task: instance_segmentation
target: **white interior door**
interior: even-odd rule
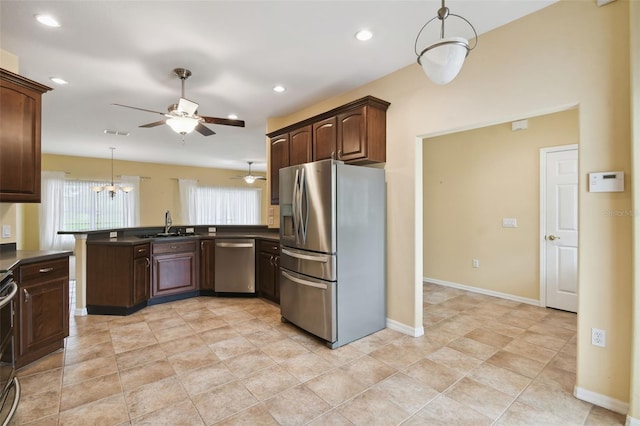
[[[542,169],[541,208],[543,217],[541,233],[543,237],[541,244],[541,258],[543,267],[541,272],[542,286],[543,290],[541,295],[545,306],[573,312],[577,312],[578,302],[577,298],[578,290],[578,148],[574,145],[563,147],[548,148],[541,151]]]

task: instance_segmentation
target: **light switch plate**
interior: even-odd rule
[[[517,228],[517,219],[515,218],[503,218],[502,221],[502,227],[507,228]]]
[[[10,238],[11,236],[11,225],[2,225],[2,238]]]
[[[194,228],[186,228],[185,232],[188,233],[194,233]]]

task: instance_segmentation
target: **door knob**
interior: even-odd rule
[[[560,239],[560,237],[552,235],[548,235],[547,238],[548,240],[553,241],[557,239]]]

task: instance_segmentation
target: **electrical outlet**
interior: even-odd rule
[[[479,260],[477,259],[473,259],[472,262],[472,267],[475,268],[479,268]]]
[[[11,236],[11,225],[2,225],[2,238],[10,238]]]
[[[515,218],[503,218],[502,221],[502,227],[507,228],[517,228],[517,219]]]
[[[591,330],[592,340],[591,338],[592,344],[592,345],[601,347],[605,347],[606,345],[606,334],[605,330],[594,328],[592,328]]]
[[[187,228],[186,228],[185,232],[188,233],[194,233],[194,229],[193,227],[189,227]]]
[[[208,229],[208,233],[214,233],[215,235],[216,231],[216,227],[209,227]]]
[[[273,225],[274,223],[274,219],[272,216],[268,218],[268,225]]]
[[[109,234],[109,238],[117,238],[118,236],[117,232],[115,230],[114,232],[110,232]]]

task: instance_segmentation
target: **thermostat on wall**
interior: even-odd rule
[[[620,171],[613,171],[611,172],[607,172],[589,173],[589,192],[624,192],[624,172]]]

